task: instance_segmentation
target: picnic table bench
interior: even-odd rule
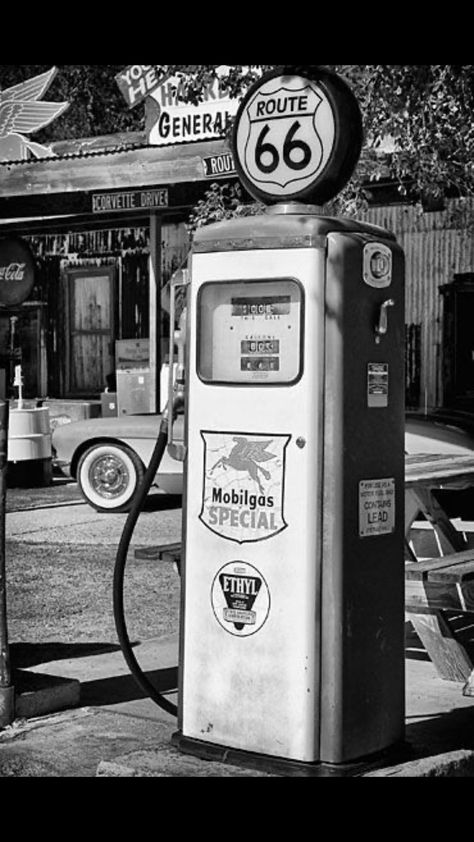
[[[474,550],[466,550],[444,556],[405,564],[405,611],[424,647],[440,676],[445,679],[464,683],[463,695],[474,697]]]
[[[474,485],[474,458],[468,455],[446,454],[414,454],[405,457],[405,529],[407,557],[405,564],[405,606],[406,614],[440,676],[447,680],[463,682],[463,695],[474,697],[474,550],[468,548],[465,536],[454,526],[434,492],[443,489],[462,489]],[[415,519],[421,512],[437,534],[445,554],[440,557],[418,560],[408,545],[409,532]]]
[[[155,560],[169,562],[175,565],[178,572],[180,572],[181,552],[181,542],[173,542],[175,543],[170,543],[144,547],[135,549],[134,557],[143,560]]]

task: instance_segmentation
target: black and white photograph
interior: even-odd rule
[[[0,65],[0,778],[262,778],[322,779],[474,777],[474,64],[275,64],[153,65],[121,64],[61,64],[47,47],[53,61],[35,65]],[[156,53],[135,46],[138,61]]]

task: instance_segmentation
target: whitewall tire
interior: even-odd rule
[[[99,443],[88,448],[79,460],[77,476],[78,485],[86,501],[99,512],[119,513],[129,511],[142,480],[145,472],[143,464],[135,452],[121,444],[109,443]]]

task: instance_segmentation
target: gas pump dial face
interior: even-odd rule
[[[212,383],[229,383],[255,385],[293,383],[299,378],[302,365],[301,355],[302,291],[298,283],[290,279],[280,279],[276,281],[248,281],[244,282],[208,283],[201,288],[198,307],[199,315],[199,334],[198,369],[202,380]]]

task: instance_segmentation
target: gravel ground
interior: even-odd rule
[[[83,501],[82,495],[76,482],[74,482],[64,479],[55,477],[51,485],[46,487],[40,487],[31,489],[27,488],[12,488],[8,487],[6,493],[6,512],[27,510],[32,508],[45,507]]]
[[[49,544],[30,544],[6,541],[7,621],[12,665],[21,667],[25,658],[41,663],[56,657],[67,657],[67,651],[74,651],[78,654],[88,647],[94,651],[118,645],[113,612],[113,576],[116,553],[116,546]],[[165,563],[136,559],[130,552],[125,573],[124,602],[128,632],[131,640],[140,640],[175,633],[178,627],[180,582],[175,568]],[[55,481],[51,487],[34,489],[7,489],[7,513],[49,505],[64,505],[81,500],[77,484]]]

